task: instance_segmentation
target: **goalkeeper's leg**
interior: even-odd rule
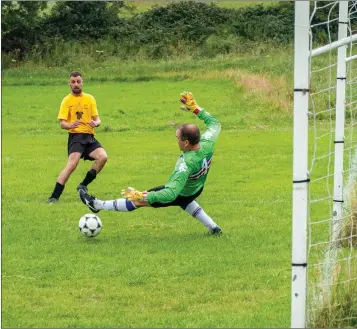
[[[217,224],[213,221],[211,217],[209,217],[196,201],[193,201],[186,206],[181,206],[181,208],[187,212],[192,216],[198,220],[202,224],[209,229],[210,232],[215,234],[220,233],[221,233],[221,230]]]
[[[108,200],[102,201],[94,197],[93,202],[94,207],[98,210],[113,210],[121,212],[126,212],[133,211],[140,207],[150,206],[147,201],[130,201],[126,199],[122,198],[114,200]],[[181,205],[181,208],[187,212],[196,219],[207,228],[208,228],[211,233],[221,233],[221,230],[217,224],[213,221],[211,217],[206,214],[196,201],[192,201],[186,206]],[[169,206],[167,205],[161,205],[164,206]]]
[[[113,200],[103,200],[105,201],[99,199],[94,196],[90,195],[84,190],[80,189],[79,191],[79,195],[82,201],[91,211],[96,212],[103,210],[113,210],[121,212],[129,212],[134,210],[138,208],[138,207],[145,206],[144,204],[141,205],[140,202],[133,202],[128,200],[124,198]],[[148,203],[143,201],[141,203]]]
[[[88,194],[84,189],[79,189],[79,195],[83,203],[88,206],[89,209],[94,212],[97,212],[101,210],[112,210],[122,212],[128,212],[133,211],[141,207],[147,207],[151,206],[147,201],[143,200],[137,201],[139,200],[131,201],[125,198],[121,198],[113,200],[101,200],[93,196]],[[147,191],[158,191],[164,188],[164,186],[159,186]],[[167,204],[165,205],[159,205],[162,206],[168,206],[172,204]]]
[[[134,205],[134,202],[128,200],[123,198],[119,198],[121,199],[109,200],[104,200],[104,201],[97,199],[94,201],[94,205],[96,209],[101,210],[112,210],[122,212],[128,212],[136,210],[139,207]]]
[[[132,211],[138,208],[143,207],[149,207],[150,205],[148,202],[143,200],[139,201],[130,201],[124,198],[119,198],[121,199],[112,200],[108,200],[104,201],[96,199],[94,202],[95,206],[98,210],[113,210],[121,212],[125,212]],[[150,191],[158,191],[164,188],[164,186],[160,186],[147,190]]]

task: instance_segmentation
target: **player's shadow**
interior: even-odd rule
[[[114,236],[113,235],[109,236],[103,232],[98,236],[93,238],[89,238],[83,239],[82,243],[104,245],[113,246],[114,243],[120,245],[125,244],[125,246],[135,248],[139,245],[137,244],[151,246],[173,245],[175,246],[188,244],[194,244],[197,242],[201,241],[205,243],[207,242],[212,242],[218,239],[222,239],[229,237],[223,234],[218,236],[209,234],[206,232],[186,232],[179,234],[175,233],[171,233],[166,235],[158,235],[156,234],[148,235],[143,232],[143,234],[139,234],[137,233],[133,236],[126,234],[121,235],[120,233]]]

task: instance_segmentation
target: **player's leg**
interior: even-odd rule
[[[98,201],[94,203],[97,209],[113,210],[122,211],[131,211],[136,209],[136,208],[148,206],[158,208],[173,206],[180,206],[180,207],[202,223],[204,226],[208,228],[210,233],[214,234],[218,234],[223,233],[221,229],[205,212],[198,204],[195,200],[202,192],[203,188],[191,196],[181,196],[179,195],[176,199],[169,203],[161,204],[163,203],[156,203],[150,204],[146,201],[129,201],[125,199],[121,199],[104,201],[96,200]],[[158,191],[166,187],[164,186],[160,186],[149,190],[146,192]],[[131,210],[127,210],[128,206]],[[133,205],[135,208],[131,209]]]
[[[54,203],[58,201],[64,189],[65,185],[68,180],[70,176],[76,168],[78,164],[81,157],[81,153],[79,152],[72,152],[74,153],[70,153],[65,167],[59,175],[54,189],[48,201],[50,203]]]
[[[87,187],[96,177],[103,168],[107,162],[108,158],[107,154],[104,149],[98,141],[94,139],[94,143],[88,144],[84,153],[84,160],[94,161],[90,170],[87,172],[85,177],[81,183],[77,186],[77,190],[83,189],[87,192]]]
[[[213,234],[218,234],[222,233],[221,228],[214,222],[210,216],[208,216],[195,200],[202,193],[203,189],[202,188],[194,194],[190,196],[178,196],[173,205],[177,205],[179,206],[188,213],[195,218],[202,224],[209,229],[209,232]]]
[[[98,212],[101,210],[112,210],[122,212],[129,212],[141,207],[151,206],[147,201],[130,201],[124,198],[122,198],[111,200],[101,200],[89,194],[83,189],[79,189],[79,194],[82,201],[85,205],[87,205],[90,210],[94,212]]]
[[[169,205],[159,205],[157,204],[151,205],[146,201],[130,201],[124,198],[122,198],[111,200],[101,200],[89,194],[83,189],[79,189],[79,194],[82,201],[85,205],[87,205],[90,210],[94,212],[98,212],[101,210],[112,210],[122,212],[128,212],[136,210],[137,208],[146,207],[165,207]],[[164,186],[160,186],[147,190],[150,191],[157,191],[164,188]]]
[[[102,201],[98,203],[97,201],[96,204],[100,209],[107,210],[114,210],[123,212],[132,211],[138,208],[145,207],[160,207],[160,204],[159,206],[155,204],[151,205],[146,201],[143,200],[139,201],[130,201],[124,198],[119,198],[121,199]],[[166,187],[162,185],[162,186],[155,187],[148,190],[147,191],[147,192],[154,191],[158,191]],[[161,205],[162,208],[166,205]]]
[[[104,148],[100,147],[101,148],[96,148],[95,150],[90,153],[89,152],[89,157],[95,160],[91,168],[91,170],[95,170],[97,174],[102,170],[106,163],[108,159],[108,157],[106,151],[105,152]]]
[[[191,215],[191,216],[195,218],[208,229],[210,233],[214,234],[218,234],[222,233],[222,231],[220,227],[213,221],[211,217],[206,214],[205,212],[199,205],[196,201],[193,201],[188,204],[185,204],[181,205],[181,208]]]

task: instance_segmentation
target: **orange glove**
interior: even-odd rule
[[[197,109],[199,108],[196,102],[193,97],[192,93],[190,92],[185,91],[180,94],[180,102],[184,104],[183,106],[180,106],[180,109],[183,110],[193,112]]]
[[[129,188],[125,190],[124,189],[121,191],[121,195],[125,198],[130,201],[147,201],[147,193],[146,191],[142,192],[138,191],[131,187],[127,187]]]

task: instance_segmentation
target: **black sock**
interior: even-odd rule
[[[66,186],[59,183],[57,181],[53,192],[50,198],[54,198],[59,199],[64,189],[64,187]]]
[[[92,182],[96,177],[97,173],[96,174],[96,170],[92,169],[89,171],[88,171],[84,179],[81,184],[86,186]]]

